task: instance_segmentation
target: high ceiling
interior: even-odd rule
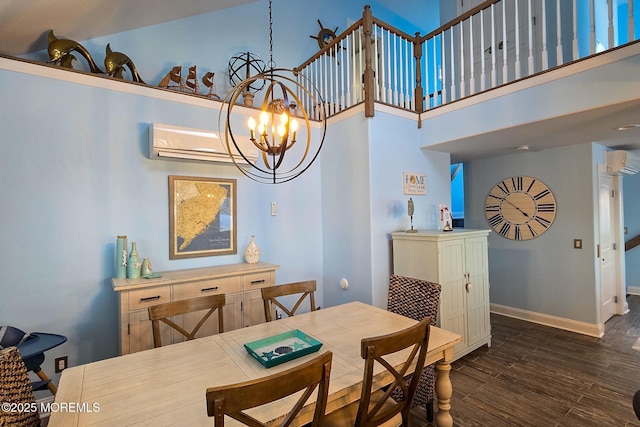
[[[46,36],[49,30],[55,28],[57,33],[74,40],[84,40],[161,23],[253,2],[258,0],[191,0],[183,1],[161,0],[3,0],[0,3],[0,53],[13,56],[18,56],[31,52],[45,49],[47,45]]]

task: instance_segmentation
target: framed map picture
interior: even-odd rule
[[[170,259],[176,259],[207,256],[237,254],[236,211],[236,179],[222,179],[182,176],[169,176],[169,209]]]

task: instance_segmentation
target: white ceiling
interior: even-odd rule
[[[0,0],[0,54],[16,56],[45,49],[47,44],[46,35],[50,29],[55,29],[57,33],[74,40],[84,40],[245,4],[259,0],[107,0]],[[435,149],[452,153],[452,161],[461,161],[506,154],[513,151],[520,144],[530,145],[532,151],[558,146],[593,141],[615,148],[628,149],[640,149],[640,128],[624,132],[614,131],[617,127],[640,122],[640,100],[558,118],[501,130],[441,144]]]
[[[634,124],[640,124],[640,99],[627,102],[609,105],[605,107],[512,127],[440,144],[429,149],[449,152],[453,163],[461,162],[486,157],[494,157],[518,152],[518,147],[528,145],[531,152],[538,151],[549,148],[589,142],[594,142],[615,149],[640,150],[640,127],[622,131],[617,128]]]
[[[183,1],[165,0],[0,0],[0,53],[12,56],[19,56],[27,53],[46,49],[47,43],[46,36],[49,30],[55,29],[56,33],[68,38],[80,41],[196,15],[253,2],[258,0],[189,0]]]

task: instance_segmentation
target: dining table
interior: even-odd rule
[[[362,302],[351,302],[201,338],[94,362],[66,369],[62,373],[49,422],[49,427],[90,426],[213,426],[213,419],[207,416],[205,393],[208,387],[221,386],[269,376],[310,360],[322,352],[331,351],[333,355],[330,376],[329,394],[326,412],[332,412],[360,399],[365,364],[360,351],[362,338],[377,336],[395,332],[415,324],[414,320]],[[453,391],[449,376],[455,345],[463,340],[462,335],[431,326],[426,364],[436,363],[436,384],[437,406],[435,421],[437,426],[452,426],[453,422],[450,412],[450,401]],[[244,344],[298,329],[323,344],[318,351],[268,368],[250,355]],[[297,399],[296,394],[248,411],[253,416],[274,426],[285,417]],[[379,367],[374,372],[374,390],[392,383],[393,378],[385,369]],[[295,421],[301,425],[311,421],[315,404],[315,393]],[[407,358],[405,353],[399,352],[390,359],[399,366]],[[238,425],[236,421],[229,418],[229,426]]]

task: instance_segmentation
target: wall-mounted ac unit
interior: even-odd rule
[[[640,158],[629,151],[624,150],[606,151],[606,172],[613,175],[632,174],[637,174],[640,170]]]
[[[180,160],[191,160],[226,163],[233,163],[232,157],[227,152],[225,144],[216,132],[157,123],[152,123],[149,127],[149,159]],[[247,137],[235,137],[247,159],[253,163],[257,160],[259,151]],[[237,163],[248,163],[232,145],[232,155]]]

